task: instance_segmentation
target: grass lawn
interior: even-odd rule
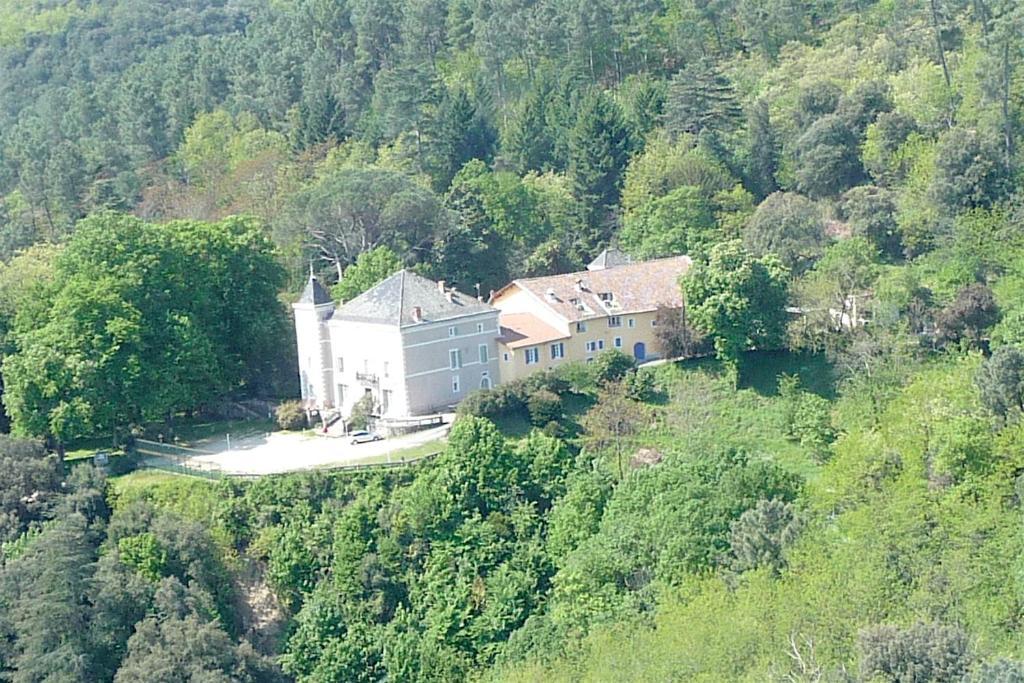
[[[446,442],[442,439],[438,439],[420,445],[393,451],[389,453],[366,457],[346,462],[345,464],[364,465],[390,463],[388,462],[412,461],[436,454],[444,450]],[[332,466],[326,466],[319,469],[330,470]]]

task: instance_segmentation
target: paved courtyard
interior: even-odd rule
[[[265,475],[358,464],[370,462],[383,463],[400,460],[404,451],[438,441],[446,437],[451,424],[381,441],[353,445],[348,438],[281,432],[248,436],[240,441],[232,440],[229,448],[227,438],[204,442],[199,448],[188,451],[196,454],[187,458],[186,464],[192,467],[235,475]],[[423,455],[418,453],[413,458]]]

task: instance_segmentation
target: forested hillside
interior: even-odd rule
[[[0,0],[0,426],[17,437],[0,439],[0,679],[15,681],[753,681],[1023,681],[1024,239],[1021,136],[1024,132],[1024,6],[1012,0],[755,1],[627,0]],[[286,312],[312,267],[345,300],[404,265],[483,295],[515,277],[572,271],[612,243],[638,259],[689,253],[695,262],[681,283],[686,313],[660,319],[661,351],[690,360],[637,370],[619,353],[475,394],[465,401],[445,452],[425,465],[381,472],[296,475],[216,483],[144,472],[105,477],[90,466],[61,463],[65,445],[90,436],[121,442],[229,398],[294,395],[293,338]]]

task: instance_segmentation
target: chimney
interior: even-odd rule
[[[446,281],[444,280],[439,280],[437,283],[439,293],[444,294],[446,290]]]
[[[576,279],[575,284],[576,291],[581,292],[586,291],[583,280],[581,279]]]
[[[453,303],[454,301],[454,293],[452,290],[448,290],[443,293],[445,297],[449,303]]]
[[[548,300],[553,302],[557,302],[558,300],[556,293],[554,288],[549,288],[546,293]]]
[[[489,292],[488,303],[489,303],[493,302],[496,292],[492,288]]]
[[[412,315],[413,321],[418,323],[423,321],[422,314],[422,310],[420,306],[415,306],[412,310]]]

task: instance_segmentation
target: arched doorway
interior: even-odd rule
[[[491,389],[491,380],[489,376],[485,374],[481,379],[480,386],[481,389]]]
[[[638,342],[634,344],[633,350],[633,354],[636,359],[641,361],[646,359],[646,348],[644,342]]]

